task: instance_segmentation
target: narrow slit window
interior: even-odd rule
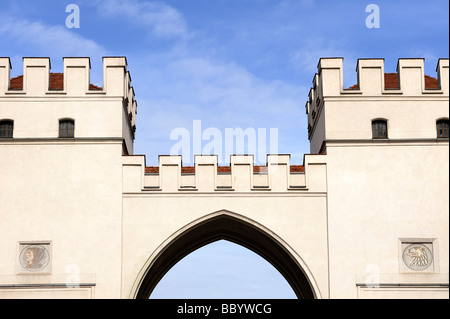
[[[12,138],[13,136],[13,121],[11,120],[3,120],[1,121],[0,122],[0,138]]]
[[[74,121],[72,120],[61,120],[59,126],[59,137],[64,138],[73,138],[74,136]]]
[[[373,139],[386,139],[387,137],[387,121],[383,120],[376,120],[372,121],[372,135]]]
[[[439,120],[436,122],[437,136],[439,138],[449,138],[449,120],[447,119],[443,119],[445,120]]]

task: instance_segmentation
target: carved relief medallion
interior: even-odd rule
[[[31,244],[27,245],[25,244],[21,244],[20,247],[19,263],[21,272],[49,272],[50,257],[49,246],[48,244]]]
[[[410,269],[416,271],[422,271],[427,269],[431,265],[433,260],[433,256],[431,250],[427,246],[418,243],[414,243],[409,245],[404,248],[402,258],[405,265]]]

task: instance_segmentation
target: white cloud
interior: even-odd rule
[[[98,10],[105,16],[126,19],[132,24],[148,28],[151,30],[152,34],[158,37],[183,37],[187,35],[187,26],[182,14],[174,8],[164,3],[155,1],[123,0],[100,0],[96,2]]]
[[[299,88],[281,81],[267,81],[259,78],[241,66],[234,63],[221,62],[203,57],[188,57],[174,60],[152,74],[159,73],[154,79],[153,87],[165,91],[164,97],[169,97],[173,100],[184,104],[188,101],[195,104],[203,114],[220,111],[231,111],[235,114],[253,114],[248,119],[250,124],[258,123],[263,115],[292,111],[296,109],[302,96]],[[236,117],[231,120],[236,123]],[[176,95],[170,94],[176,91]]]
[[[101,56],[105,55],[106,50],[101,45],[90,39],[85,38],[63,26],[59,25],[52,26],[39,22],[32,22],[25,19],[19,19],[0,15],[2,22],[0,26],[0,35],[5,38],[8,37],[28,48],[32,48],[34,54],[42,53],[48,56]]]
[[[278,14],[283,13],[287,11],[291,11],[294,8],[302,8],[300,9],[310,8],[315,6],[316,2],[315,0],[283,0],[277,4],[277,11],[276,11]]]
[[[101,61],[102,57],[108,55],[107,50],[95,41],[84,37],[71,29],[69,29],[62,25],[48,25],[38,21],[31,21],[15,17],[10,17],[0,14],[0,44],[12,43],[9,51],[14,50],[14,47],[20,47],[20,54],[12,53],[11,60],[13,67],[12,76],[22,75],[23,71],[19,66],[22,62],[22,57],[27,56],[43,56],[51,58],[52,71],[62,72],[63,62],[63,57],[90,57],[92,61]],[[102,66],[98,67],[96,63],[92,63],[93,66],[90,75],[91,83],[101,86],[103,79],[103,71]]]
[[[226,128],[252,128],[257,132],[260,127],[266,129],[268,142],[270,128],[279,128],[279,141],[283,143],[283,149],[278,150],[283,153],[289,153],[288,147],[294,148],[298,151],[298,145],[287,145],[286,140],[293,140],[297,142],[303,138],[306,142],[306,125],[304,111],[304,105],[309,88],[297,86],[280,81],[271,81],[263,80],[237,64],[217,61],[203,57],[186,57],[172,60],[163,65],[148,65],[133,72],[133,80],[136,84],[135,88],[141,105],[140,116],[137,123],[139,140],[146,143],[136,143],[136,152],[155,149],[155,145],[167,151],[159,151],[167,154],[176,142],[169,139],[171,130],[181,127],[193,133],[193,120],[201,120],[202,130],[212,127],[219,129],[224,137]],[[183,159],[183,163],[192,163],[192,159]],[[292,132],[298,132],[297,138],[292,136]],[[154,156],[149,155],[147,159],[152,161]],[[138,83],[144,83],[141,88]]]
[[[312,38],[308,39],[305,39],[302,47],[293,52],[290,57],[290,61],[294,68],[303,73],[311,74],[311,82],[314,74],[317,73],[317,68],[320,58],[333,57],[343,57],[344,59],[343,73],[344,79],[344,86],[348,87],[356,83],[356,64],[357,58],[354,57],[354,52],[346,50],[332,41],[319,38]]]

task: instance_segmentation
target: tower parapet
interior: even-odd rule
[[[0,57],[0,96],[7,95],[17,95],[42,96],[55,93],[70,96],[83,96],[89,94],[104,94],[110,96],[120,96],[129,97],[129,90],[131,86],[131,79],[127,67],[127,62],[125,57],[103,57],[103,87],[99,87],[90,84],[90,68],[91,70],[90,58],[86,57],[67,57],[63,58],[63,66],[64,72],[62,75],[63,82],[57,83],[51,81],[51,74],[51,65],[50,58],[44,57],[23,57],[23,75],[10,80],[11,63],[9,57]],[[10,84],[14,79],[16,83],[15,88]]]
[[[2,103],[2,116],[14,120],[14,138],[42,138],[57,137],[57,130],[52,121],[52,127],[42,127],[45,122],[56,116],[56,120],[62,117],[70,118],[76,121],[75,137],[103,138],[107,137],[124,139],[124,149],[127,154],[132,154],[133,150],[132,145],[135,137],[137,105],[130,75],[127,69],[127,61],[125,57],[103,57],[103,87],[90,84],[90,58],[84,57],[63,57],[63,73],[52,73],[50,59],[46,57],[23,57],[23,74],[11,79],[11,62],[9,58],[0,58],[0,103]],[[34,114],[42,114],[42,120],[39,127],[27,124],[32,120],[25,117],[34,116]],[[119,105],[118,112],[105,110],[107,104]],[[106,117],[116,116],[112,121],[99,125],[98,120]],[[27,105],[27,111],[22,112],[18,109]],[[86,107],[94,104],[98,107]]]
[[[437,116],[432,109],[424,109],[430,99],[448,103],[449,91],[449,59],[439,59],[436,67],[437,79],[424,74],[424,58],[398,58],[397,73],[385,73],[384,66],[384,59],[359,59],[356,66],[357,78],[357,84],[344,89],[343,72],[343,58],[320,58],[318,65],[318,71],[314,76],[308,100],[305,107],[308,115],[308,135],[311,142],[311,153],[325,152],[326,142],[331,139],[347,140],[371,139],[371,128],[370,121],[376,117],[392,119],[391,132],[396,132],[390,137],[407,138],[430,138],[435,137],[435,126],[410,128],[407,120],[400,121],[398,107],[413,107],[418,109],[409,109],[410,116],[421,116],[425,113],[431,116]],[[340,102],[340,109],[332,110],[336,104]],[[440,114],[441,117],[448,117],[448,114]],[[324,112],[326,107],[326,118]]]

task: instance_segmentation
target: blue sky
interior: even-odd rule
[[[102,56],[126,56],[138,104],[135,154],[145,154],[148,166],[158,165],[158,154],[169,154],[176,141],[170,140],[171,131],[180,127],[192,132],[193,120],[201,120],[202,129],[213,127],[223,132],[225,128],[278,128],[278,153],[291,154],[291,164],[302,164],[304,154],[309,152],[304,105],[320,57],[344,57],[344,80],[346,87],[356,83],[356,63],[358,58],[385,58],[385,72],[395,72],[398,58],[417,57],[425,58],[425,73],[434,77],[438,58],[449,57],[449,1],[387,1],[249,0],[178,0],[156,1],[132,0],[69,0],[23,1],[2,1],[0,9],[0,56],[10,56],[13,65],[12,76],[22,75],[22,56],[45,56],[51,58],[52,72],[62,72],[62,57],[89,56],[91,60],[91,83],[102,86]],[[65,22],[67,15],[66,6],[72,3],[80,7],[80,28],[67,29]],[[367,17],[366,6],[373,3],[380,7],[380,28],[367,28],[365,22]],[[193,165],[192,158],[183,158],[183,165]],[[227,255],[229,246],[224,244],[223,248]]]

